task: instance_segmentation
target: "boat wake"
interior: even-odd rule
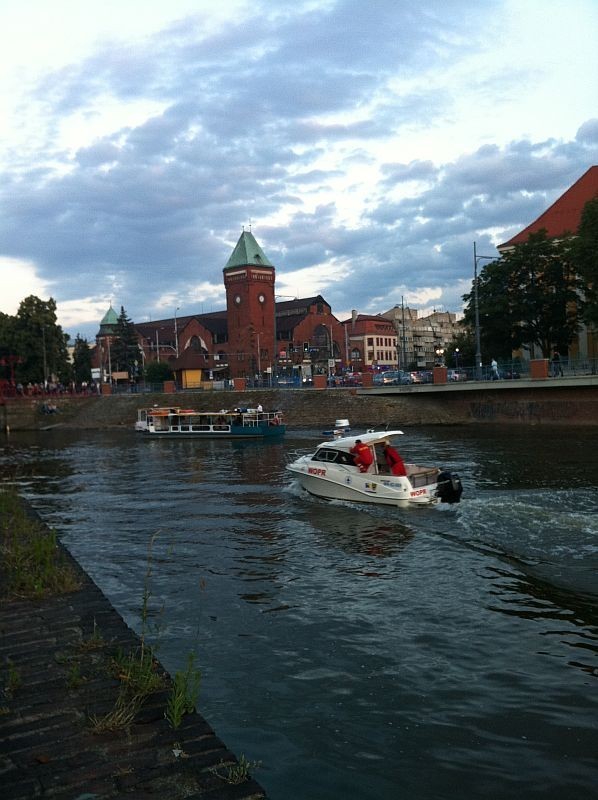
[[[456,536],[472,545],[485,548],[514,561],[526,572],[561,588],[598,596],[598,517],[594,490],[563,490],[555,492],[519,492],[475,498],[457,510],[459,530]]]

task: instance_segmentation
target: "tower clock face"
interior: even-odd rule
[[[241,297],[240,295],[236,295],[234,299],[235,302],[238,306],[241,302]]]
[[[265,301],[265,296],[262,294],[261,293],[258,297],[259,302],[263,304]]]

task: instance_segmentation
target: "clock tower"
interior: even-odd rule
[[[250,231],[244,229],[223,271],[226,294],[228,337],[228,360],[231,377],[251,377],[264,374],[269,367],[274,367],[275,349],[275,270]]]

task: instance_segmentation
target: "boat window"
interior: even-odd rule
[[[342,454],[338,451],[326,449],[319,449],[313,456],[312,460],[319,461],[323,461],[328,463],[332,463],[338,461],[338,456]]]

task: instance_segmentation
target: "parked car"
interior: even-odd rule
[[[467,373],[463,370],[449,369],[447,372],[447,381],[466,381],[468,378]]]
[[[348,386],[361,386],[363,381],[362,380],[362,373],[358,372],[350,372],[345,374],[344,380],[344,384]]]
[[[374,376],[373,381],[374,385],[403,385],[412,383],[411,375],[401,370],[392,370],[379,373]]]

